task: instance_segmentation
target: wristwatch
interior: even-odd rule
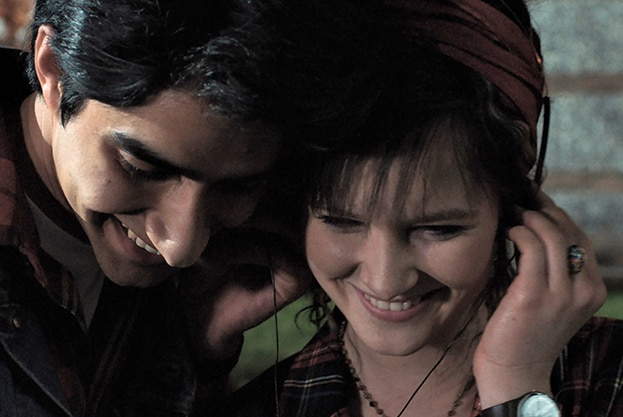
[[[544,393],[536,391],[532,391],[520,397],[510,401],[482,410],[481,417],[561,417],[560,410],[556,402],[548,395]]]

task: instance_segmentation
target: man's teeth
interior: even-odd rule
[[[402,311],[406,310],[410,308],[415,304],[416,304],[421,300],[409,300],[397,302],[390,302],[379,300],[368,295],[369,294],[364,294],[365,298],[375,307],[381,310],[388,311]]]
[[[160,252],[159,252],[154,248],[147,244],[130,229],[125,226],[127,230],[127,235],[130,239],[134,241],[136,245],[151,254],[160,255]]]

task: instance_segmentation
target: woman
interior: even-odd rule
[[[607,296],[588,237],[539,189],[542,161],[537,162],[537,121],[543,102],[543,74],[538,39],[521,1],[424,0],[388,3],[392,22],[408,42],[391,46],[383,90],[359,135],[324,152],[311,176],[305,243],[307,260],[319,286],[315,313],[327,316],[328,322],[305,349],[238,392],[239,415],[272,415],[293,416],[544,416],[622,416],[623,404],[620,392],[623,355],[623,324],[609,319],[590,319]],[[267,391],[274,377],[279,396]],[[336,304],[333,312],[326,306],[329,299]]]

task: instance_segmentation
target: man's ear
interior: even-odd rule
[[[50,45],[51,37],[55,35],[51,26],[43,25],[38,28],[37,36],[34,47],[34,65],[36,74],[42,89],[42,95],[47,106],[51,112],[58,115],[61,96],[60,70],[57,64],[56,57]]]

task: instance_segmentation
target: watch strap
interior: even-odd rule
[[[524,394],[520,397],[488,408],[481,410],[481,417],[517,417],[517,413],[518,407],[521,401],[524,397]]]
[[[540,398],[540,399],[547,398],[547,402],[554,406],[556,403],[552,397],[542,392],[536,391],[531,391],[517,398],[488,408],[481,411],[481,417],[518,417],[519,415],[524,416],[526,412],[531,416],[534,411],[525,410],[519,411],[519,409],[528,406],[528,401]],[[542,414],[536,414],[538,415],[555,417],[556,416],[560,417],[560,410],[556,404],[557,414],[551,414],[551,408],[544,409]]]

